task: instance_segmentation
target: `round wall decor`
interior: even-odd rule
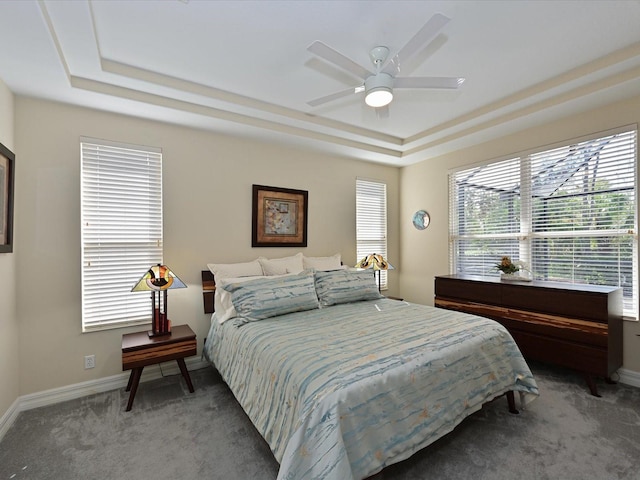
[[[430,217],[428,213],[424,210],[419,210],[414,213],[412,221],[415,228],[419,230],[423,230],[427,228],[430,222]]]

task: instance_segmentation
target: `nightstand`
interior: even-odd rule
[[[196,335],[188,325],[180,325],[172,327],[171,335],[150,337],[147,331],[122,335],[122,357],[123,371],[132,369],[126,389],[130,393],[126,411],[131,410],[142,372],[145,366],[176,360],[190,392],[194,393],[194,389],[184,359],[186,357],[196,355],[197,351]]]

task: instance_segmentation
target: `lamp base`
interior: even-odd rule
[[[148,332],[149,338],[160,336],[165,336],[171,334],[171,320],[168,319],[165,312],[161,312],[156,308],[154,311],[154,316],[152,324],[152,330]]]
[[[151,338],[165,336],[170,336],[171,334],[171,332],[170,331],[166,332],[154,332],[150,330],[146,333],[148,333],[148,337]]]

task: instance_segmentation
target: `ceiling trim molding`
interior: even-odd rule
[[[442,137],[429,143],[405,151],[403,156],[411,155],[462,138],[489,128],[521,118],[570,101],[580,97],[592,94],[605,89],[610,88],[622,83],[635,80],[640,78],[640,66],[638,66],[619,73],[590,83],[573,89],[569,91],[535,103],[519,109],[496,117],[480,124],[475,125],[447,136]]]
[[[151,105],[174,109],[240,124],[298,136],[316,140],[328,142],[394,158],[402,158],[402,153],[400,151],[338,137],[288,125],[278,123],[199,104],[142,91],[81,77],[71,76],[71,87],[136,101]]]
[[[166,87],[184,93],[194,94],[234,105],[238,105],[300,121],[322,126],[345,133],[346,132],[371,140],[393,145],[400,146],[405,142],[401,137],[389,135],[358,127],[341,122],[316,116],[230,92],[206,85],[144,69],[112,60],[99,58],[103,71],[133,79],[139,80],[156,85]]]
[[[593,76],[594,72],[598,72],[624,62],[640,56],[640,42],[634,44],[588,63],[576,67],[548,80],[519,91],[500,100],[479,108],[467,114],[443,123],[434,128],[426,130],[405,139],[404,145],[414,143],[442,132],[446,130],[474,120],[482,116],[490,114],[524,101],[551,90],[588,76]]]
[[[61,44],[57,35],[51,18],[47,8],[44,0],[38,0],[38,5],[42,14],[49,33],[53,42],[67,79],[70,80],[71,74],[69,67],[64,54],[62,48]]]

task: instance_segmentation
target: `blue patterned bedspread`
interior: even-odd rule
[[[401,461],[448,433],[466,417],[481,408],[484,403],[510,390],[522,392],[521,399],[528,401],[538,395],[537,386],[530,370],[509,333],[498,322],[462,313],[386,299],[340,305],[285,315],[239,326],[234,319],[221,324],[213,320],[204,353],[218,370],[255,426],[269,444],[280,465],[278,480],[331,479],[341,480],[362,479],[374,474],[388,465]]]

